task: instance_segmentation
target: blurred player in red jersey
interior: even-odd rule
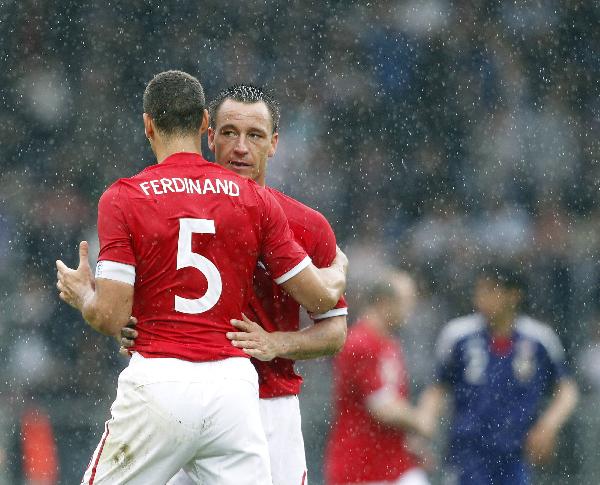
[[[403,324],[416,303],[416,285],[407,273],[395,272],[384,276],[369,292],[369,304],[356,324],[351,327],[346,344],[335,361],[334,374],[334,423],[328,442],[326,457],[326,480],[329,485],[359,484],[364,485],[425,485],[429,483],[425,472],[419,467],[417,458],[407,449],[407,433],[429,436],[431,432],[419,410],[411,405],[408,399],[408,378],[403,360],[401,347],[392,335],[393,330]]]
[[[332,309],[343,293],[345,276],[343,256],[330,269],[318,270],[294,239],[280,205],[270,194],[252,182],[201,158],[201,135],[209,125],[202,87],[196,78],[178,71],[167,71],[152,78],[144,94],[144,127],[158,162],[131,178],[118,180],[101,197],[98,210],[99,260],[94,281],[87,259],[87,242],[80,244],[80,266],[74,271],[57,260],[59,297],[81,311],[88,324],[102,333],[117,336],[132,314],[138,318],[138,334],[129,366],[121,373],[116,398],[102,438],[81,483],[164,484],[183,467],[196,483],[257,485],[271,483],[268,449],[259,414],[257,374],[246,353],[227,340],[226,333],[234,329],[229,321],[248,307],[254,270],[260,257],[273,280],[314,313]]]
[[[312,317],[319,323],[301,331],[299,327],[300,309],[298,304],[274,284],[267,270],[259,262],[254,275],[254,293],[246,314],[249,318],[234,323],[240,331],[227,334],[234,345],[252,356],[259,375],[260,407],[262,420],[269,446],[273,485],[299,485],[307,483],[307,473],[298,397],[303,379],[295,373],[293,359],[308,359],[333,354],[341,348],[345,340],[347,306],[342,298],[333,310]],[[266,185],[267,160],[274,155],[278,140],[279,107],[275,100],[259,88],[248,85],[237,85],[222,91],[210,104],[209,146],[214,152],[218,164],[256,182],[262,186]],[[336,240],[333,231],[325,218],[316,211],[268,186],[266,190],[275,197],[283,209],[295,239],[306,251],[316,266],[327,267],[335,257]],[[168,485],[183,485],[191,482],[182,471]],[[131,335],[132,331],[125,328],[124,337]],[[127,347],[132,342],[125,339],[124,343]]]

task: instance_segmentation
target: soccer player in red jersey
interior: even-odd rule
[[[329,311],[343,294],[345,274],[344,262],[323,271],[314,267],[303,249],[294,240],[284,214],[274,197],[254,183],[201,158],[201,135],[209,125],[202,87],[196,78],[178,71],[169,71],[153,77],[144,94],[144,127],[158,162],[131,178],[118,180],[101,197],[98,210],[99,260],[94,281],[87,259],[87,242],[80,244],[80,266],[74,271],[57,260],[59,297],[81,311],[87,322],[98,331],[117,336],[132,314],[137,317],[139,334],[129,366],[120,375],[116,398],[102,438],[81,483],[165,484],[181,467],[198,483],[225,484],[271,484],[268,450],[258,408],[258,378],[244,351],[232,345],[225,334],[233,329],[229,320],[248,307],[254,270],[260,258],[272,279],[312,312]]]
[[[261,323],[262,327],[246,319],[235,323],[242,332],[233,332],[228,335],[234,345],[254,357],[253,361],[258,371],[261,415],[269,447],[274,485],[296,485],[307,482],[305,457],[298,400],[302,379],[294,370],[294,359],[308,359],[332,354],[341,349],[345,339],[347,306],[342,298],[333,310],[313,317],[317,324],[300,331],[300,309],[298,304],[273,283],[263,265],[255,270],[254,295],[250,301],[250,320]],[[335,256],[336,241],[332,228],[322,214],[266,185],[267,159],[274,154],[278,139],[279,107],[273,98],[254,86],[238,85],[222,91],[210,104],[209,146],[214,153],[217,163],[255,181],[275,197],[283,209],[296,240],[307,252],[317,267],[327,267]],[[265,154],[264,146],[271,146]]]
[[[254,290],[245,319],[234,321],[239,331],[227,333],[233,344],[251,356],[259,374],[260,412],[269,447],[273,485],[299,485],[307,483],[307,471],[298,400],[302,379],[294,370],[294,359],[307,359],[333,354],[341,348],[345,340],[347,307],[343,297],[333,310],[312,317],[318,324],[299,331],[300,309],[298,303],[274,284],[266,268],[259,263],[254,274]],[[218,164],[256,182],[265,187],[267,160],[274,155],[278,140],[279,106],[271,96],[255,86],[236,85],[222,91],[210,104],[209,144]],[[304,248],[317,267],[327,267],[336,255],[336,239],[330,225],[320,213],[270,187],[266,187],[283,208],[296,241]],[[185,485],[192,481],[181,471],[168,485]],[[131,329],[124,329],[123,345],[128,346],[133,342],[126,337],[136,335]]]
[[[370,302],[358,322],[351,327],[346,344],[336,359],[334,370],[334,423],[328,442],[326,457],[326,480],[329,485],[359,484],[364,485],[428,485],[427,474],[419,467],[417,459],[407,448],[407,432],[427,436],[432,432],[418,408],[412,406],[408,400],[408,381],[400,344],[391,336],[394,329],[403,323],[414,306],[416,298],[415,282],[405,273],[395,272],[383,277],[369,292]]]

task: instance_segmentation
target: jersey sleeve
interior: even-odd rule
[[[311,260],[303,248],[295,241],[287,220],[282,208],[273,196],[263,189],[259,189],[259,195],[264,209],[262,217],[262,234],[261,259],[265,264],[276,284],[282,284],[311,264]]]
[[[123,210],[124,204],[123,196],[118,184],[114,184],[101,196],[98,206],[98,220],[97,225],[100,248],[96,270],[96,277],[116,280],[132,284],[135,280],[135,271],[136,261],[133,251],[131,235]]]
[[[321,268],[330,266],[335,258],[337,244],[334,232],[326,218],[321,214],[315,211],[315,220],[313,221],[314,231],[313,244],[308,252],[312,260],[316,267]],[[344,316],[348,314],[348,305],[343,295],[334,308],[323,314],[311,314],[311,318],[316,321],[338,316]]]
[[[441,333],[436,343],[435,350],[435,377],[437,382],[443,384],[450,385],[454,383],[456,379],[457,344],[457,340],[451,337],[448,325]]]
[[[564,377],[570,376],[569,374],[566,362],[566,357],[564,349],[557,334],[552,329],[548,328],[545,337],[540,342],[545,351],[547,358],[547,369],[548,375],[552,381],[557,382]]]

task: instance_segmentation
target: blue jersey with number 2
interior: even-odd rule
[[[460,484],[496,485],[528,483],[526,465],[521,459],[523,445],[527,434],[542,409],[543,400],[566,373],[564,351],[556,334],[550,327],[527,316],[520,316],[516,319],[512,334],[499,346],[493,337],[483,316],[478,313],[449,322],[440,335],[437,345],[437,375],[439,382],[449,390],[454,400],[454,412],[450,429],[449,461],[457,470]]]

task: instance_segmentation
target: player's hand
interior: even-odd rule
[[[538,420],[530,430],[526,438],[525,447],[526,454],[530,462],[535,465],[540,465],[545,464],[551,461],[554,455],[557,439],[558,429],[550,423],[547,423],[543,420]]]
[[[86,301],[93,295],[95,283],[89,263],[88,258],[89,246],[87,241],[82,241],[79,246],[79,266],[74,270],[65,265],[61,260],[56,260],[57,274],[57,287],[59,291],[59,297],[68,304],[81,311]]]
[[[131,316],[126,326],[121,329],[120,336],[120,345],[119,354],[123,356],[127,357],[131,356],[131,351],[130,353],[129,348],[133,346],[137,337],[138,337],[138,333],[135,329],[138,321],[135,317]]]
[[[430,441],[423,437],[412,433],[407,433],[405,439],[405,445],[409,452],[411,452],[417,459],[420,466],[428,472],[434,472],[438,464],[436,456],[432,449],[432,446]]]
[[[262,361],[269,361],[278,356],[279,346],[278,332],[269,333],[257,323],[252,321],[244,314],[242,314],[243,320],[232,319],[231,324],[240,331],[236,332],[227,332],[226,337],[231,341],[233,346],[240,348],[247,354]]]

